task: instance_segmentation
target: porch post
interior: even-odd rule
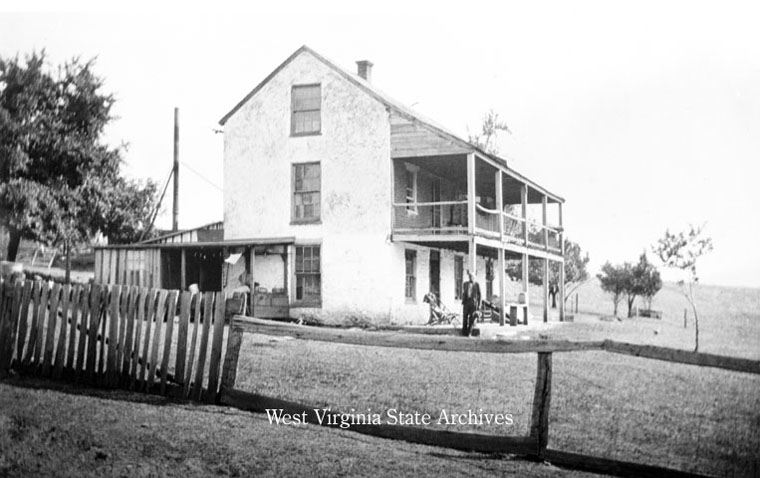
[[[528,322],[529,292],[529,267],[528,244],[528,226],[527,215],[528,193],[528,189],[527,185],[521,185],[521,192],[522,213],[523,225],[523,238],[525,251],[522,256],[522,287],[524,299],[524,322],[526,326]]]
[[[498,169],[495,174],[496,208],[498,211],[498,222],[500,237],[500,245],[498,251],[498,264],[499,270],[498,274],[499,280],[499,311],[500,309],[499,325],[504,326],[506,309],[505,290],[505,255],[503,247],[504,235],[503,195],[502,171]]]
[[[499,294],[499,298],[500,304],[499,303],[500,310],[499,325],[504,327],[505,323],[506,304],[505,295],[505,253],[504,248],[500,246],[498,250],[499,283],[500,290]]]
[[[468,234],[473,235],[475,231],[476,197],[475,159],[474,153],[469,153],[467,156],[467,198],[468,202],[467,206],[468,220]]]
[[[565,317],[565,269],[564,264],[565,250],[562,205],[564,205],[560,202],[558,203],[559,209],[558,219],[559,221],[559,238],[561,254],[564,261],[560,263],[559,286],[559,294],[560,298],[559,307],[559,318],[560,322],[563,322]]]
[[[474,236],[470,236],[468,243],[468,270],[475,276],[477,272],[476,245]]]
[[[549,261],[547,257],[544,258],[543,291],[543,321],[548,323],[549,279]],[[547,227],[547,196],[543,194],[542,203],[542,217],[543,231],[544,249],[548,254],[548,247],[549,235]]]

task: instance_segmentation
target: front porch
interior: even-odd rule
[[[530,259],[542,261],[543,319],[548,321],[549,307],[550,262],[560,263],[557,285],[559,298],[564,296],[564,248],[562,218],[563,199],[551,193],[492,158],[473,152],[465,154],[450,154],[393,158],[392,240],[434,248],[452,250],[467,254],[466,268],[477,275],[478,257],[498,262],[492,266],[498,276],[499,289],[497,306],[500,314],[499,324],[503,325],[512,305],[513,313],[509,314],[510,325],[517,325],[514,309],[519,309],[519,315],[524,314],[527,323],[529,269]],[[505,272],[506,260],[521,260],[524,303],[520,303],[511,298],[507,300],[505,290]],[[564,321],[564,303],[559,300],[559,320]]]

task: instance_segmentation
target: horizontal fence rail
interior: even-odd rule
[[[108,388],[119,388],[204,401],[212,403],[217,400],[224,343],[226,302],[223,293],[195,293],[130,286],[66,285],[41,281],[10,282],[3,279],[0,283],[0,377],[7,376],[10,370],[28,375],[67,380]]]
[[[220,392],[220,403],[251,411],[262,412],[273,409],[282,409],[284,413],[303,414],[309,423],[323,424],[314,414],[314,407],[235,389],[235,380],[242,336],[245,332],[276,336],[287,336],[299,339],[351,345],[461,352],[514,354],[519,353],[537,353],[537,373],[528,436],[509,437],[446,431],[388,424],[351,426],[350,430],[359,433],[430,445],[482,452],[510,453],[549,461],[558,466],[619,476],[694,477],[699,475],[673,469],[549,449],[549,414],[552,391],[552,354],[564,352],[602,351],[669,362],[715,368],[751,374],[760,374],[760,361],[606,340],[602,341],[532,340],[509,341],[501,340],[474,340],[464,337],[420,335],[398,331],[376,331],[350,330],[292,324],[239,316],[235,316],[232,322],[224,368],[225,377]]]

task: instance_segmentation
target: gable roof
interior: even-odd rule
[[[405,105],[393,99],[370,83],[358,76],[348,72],[306,45],[303,45],[292,54],[251,91],[226,114],[219,120],[219,124],[223,126],[245,103],[263,88],[266,84],[299,55],[306,52],[333,70],[345,79],[378,101],[397,114],[409,120],[430,130],[434,133],[464,148],[472,151],[499,164],[505,168],[517,178],[559,201],[564,202],[563,198],[550,192],[516,171],[508,167],[507,161],[503,158],[485,151],[473,144],[459,137],[433,121],[426,118]]]

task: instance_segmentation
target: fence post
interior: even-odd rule
[[[530,437],[535,440],[536,446],[536,456],[540,458],[544,458],[548,444],[549,432],[549,416],[551,393],[552,361],[552,352],[539,352],[537,359],[537,374],[535,391],[531,418]]]
[[[243,335],[243,327],[236,325],[233,317],[231,321],[222,372],[220,389],[220,393],[229,390],[233,389],[235,384],[238,365],[239,356]]]

